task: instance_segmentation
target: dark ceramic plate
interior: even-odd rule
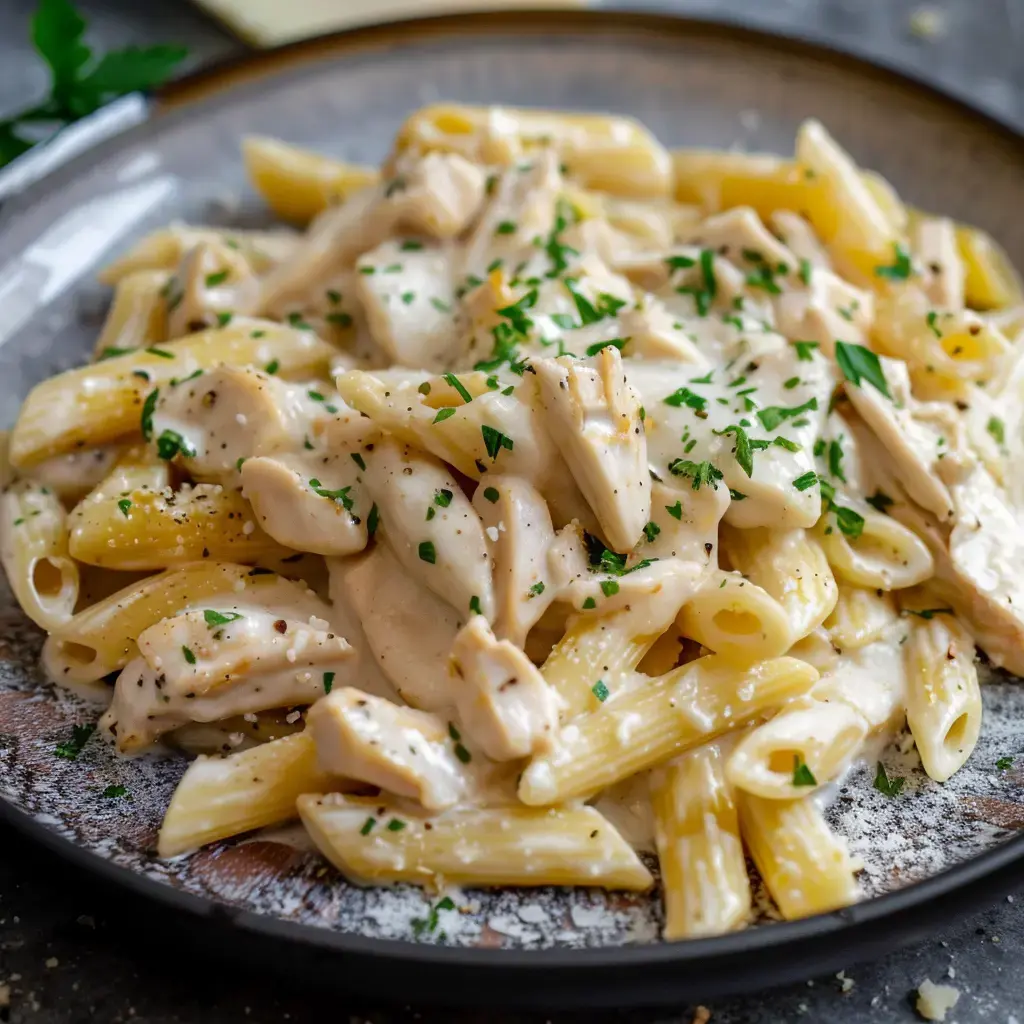
[[[879,170],[916,206],[940,210],[990,229],[1024,265],[1024,219],[1019,217],[1024,159],[1022,140],[984,116],[908,80],[822,49],[721,26],[629,13],[549,13],[441,18],[352,32],[243,61],[187,81],[163,98],[149,121],[63,167],[7,205],[0,230],[0,414],[10,422],[31,385],[82,360],[93,341],[105,295],[93,282],[96,268],[147,230],[174,219],[253,224],[265,215],[244,181],[238,141],[245,132],[272,134],[355,160],[378,162],[409,110],[438,99],[618,112],[639,117],[666,143],[790,152],[796,126],[807,115],[821,118],[863,163]],[[163,810],[184,767],[181,760],[148,758],[125,764],[94,739],[74,762],[54,756],[55,745],[96,712],[46,683],[36,667],[40,638],[8,600],[0,605],[6,641],[0,649],[0,807],[7,817],[65,855],[133,889],[207,918],[202,930],[229,929],[224,945],[299,971],[371,985],[384,976],[394,996],[489,997],[505,1002],[630,1004],[758,986],[839,966],[922,934],[959,906],[1005,884],[1024,854],[1023,774],[995,770],[996,759],[1024,752],[1024,690],[997,678],[985,690],[985,723],[976,754],[951,783],[939,787],[893,753],[889,769],[909,778],[906,794],[894,802],[872,789],[866,770],[848,779],[828,814],[864,861],[865,902],[842,912],[791,924],[768,923],[727,937],[668,945],[660,943],[658,898],[556,890],[467,892],[441,920],[445,940],[418,927],[430,903],[417,889],[365,890],[347,885],[286,830],[218,845],[174,862],[157,862],[150,853]],[[121,784],[129,797],[103,798],[105,787]]]

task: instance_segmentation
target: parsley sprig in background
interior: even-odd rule
[[[54,131],[94,112],[108,102],[133,92],[150,89],[165,81],[187,54],[180,46],[128,47],[97,56],[84,41],[86,22],[68,0],[40,0],[31,24],[31,35],[34,46],[49,67],[51,75],[50,94],[43,102],[0,122],[0,168],[12,161]]]

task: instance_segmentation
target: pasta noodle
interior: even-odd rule
[[[258,232],[176,224],[146,236],[102,273],[114,296],[90,363],[34,385],[0,448],[0,560],[23,612],[46,632],[42,667],[54,681],[109,701],[98,728],[127,757],[165,741],[194,759],[163,818],[156,852],[166,858],[297,817],[322,855],[355,884],[576,885],[645,892],[655,881],[637,851],[657,851],[668,940],[743,929],[753,914],[748,852],[783,918],[822,914],[858,899],[857,862],[826,822],[824,805],[850,767],[908,726],[930,785],[945,782],[971,755],[982,724],[975,651],[1020,672],[1024,661],[1024,493],[1020,467],[1024,304],[1019,279],[996,241],[981,230],[909,207],[881,175],[860,167],[819,122],[804,123],[790,156],[666,148],[628,117],[437,103],[409,115],[380,171],[260,136],[241,144],[253,188],[293,230]]]

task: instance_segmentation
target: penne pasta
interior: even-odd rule
[[[709,656],[690,663],[666,675],[614,694],[604,685],[607,704],[563,729],[553,752],[534,757],[523,772],[519,786],[519,799],[531,806],[545,806],[592,793],[738,727],[807,691],[818,676],[811,666],[791,658],[778,658],[739,668],[719,656]]]
[[[461,884],[476,886],[582,885],[636,891],[648,890],[654,881],[635,853],[605,818],[589,806],[543,809],[516,806],[458,809],[427,817],[378,798],[307,794],[297,800],[300,817],[318,848],[346,878],[361,884],[411,883],[420,885]]]
[[[193,761],[177,786],[162,822],[157,843],[158,856],[173,857],[216,841],[238,835],[259,828],[284,822],[297,817],[296,801],[302,794],[327,792],[344,784],[343,780],[333,779],[321,770],[317,763],[314,742],[307,732],[281,738],[226,757],[200,756]]]
[[[52,631],[66,624],[72,617],[79,594],[79,572],[77,564],[69,554],[66,518],[63,507],[49,489],[26,482],[8,486],[0,496],[0,559],[11,587],[23,611],[40,627]]]
[[[333,350],[312,333],[263,320],[238,318],[224,328],[205,331],[162,345],[158,350],[124,354],[91,366],[65,372],[36,386],[27,397],[11,437],[11,461],[17,468],[26,468],[46,458],[86,445],[96,445],[126,437],[137,437],[141,431],[146,398],[175,379],[182,379],[221,363],[267,365],[276,362],[279,374],[288,377],[316,377],[326,375]]]
[[[741,831],[745,843],[772,897],[785,919],[791,920],[839,909],[856,901],[858,897],[854,863],[844,841],[830,830],[817,803],[811,798],[778,800],[742,793],[737,796]]]
[[[664,938],[671,940],[722,934],[744,926],[751,915],[752,896],[739,829],[738,815],[731,788],[725,776],[723,754],[718,745],[710,744],[690,752],[651,773],[650,785],[657,849],[664,893],[665,909]]]
[[[907,721],[927,775],[942,783],[962,766],[974,749],[981,728],[982,708],[975,658],[975,647],[969,635],[948,610],[927,610],[915,616],[904,651],[907,674]]]
[[[124,354],[129,351],[164,343],[168,337],[168,315],[166,289],[170,276],[163,270],[141,270],[122,277],[116,284],[114,299],[94,349],[94,358],[101,361]]]

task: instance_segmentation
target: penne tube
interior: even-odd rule
[[[773,800],[741,792],[737,794],[741,831],[745,843],[771,895],[785,919],[792,920],[838,909],[856,902],[860,895],[854,876],[855,866],[844,840],[830,830],[815,799]]]
[[[206,558],[247,563],[290,556],[293,552],[277,543],[256,524],[252,508],[238,491],[226,490],[219,485],[200,484],[177,492],[130,490],[123,498],[86,499],[71,513],[69,547],[73,557],[89,565],[122,570],[159,570]]]
[[[156,389],[222,363],[263,366],[276,361],[278,375],[287,378],[325,377],[335,350],[311,332],[263,320],[237,317],[228,326],[196,333],[153,349],[130,353],[77,369],[66,371],[35,386],[25,400],[11,438],[11,462],[21,469],[71,449],[139,435],[147,397]]]
[[[521,800],[531,806],[549,805],[593,793],[740,726],[806,692],[819,676],[814,667],[791,658],[776,658],[741,668],[714,654],[699,659],[656,679],[645,681],[617,695],[605,685],[603,691],[609,701],[596,712],[580,717],[562,731],[553,752],[534,757],[522,774],[518,792]]]
[[[859,532],[844,532],[834,514],[823,515],[817,526],[817,532],[829,562],[836,574],[844,580],[855,585],[888,591],[914,586],[927,580],[934,574],[935,564],[929,549],[918,536],[893,518],[870,509],[858,501],[855,513],[860,517]],[[851,511],[845,508],[838,515]]]
[[[428,818],[383,799],[311,794],[298,798],[299,816],[317,847],[347,879],[362,885],[404,882],[422,885],[520,886],[575,885],[641,891],[650,889],[654,881],[634,851],[607,820],[591,807],[581,806],[540,810],[518,806],[454,809]]]
[[[979,310],[1002,309],[1024,301],[1024,290],[1019,276],[1005,252],[989,234],[978,228],[966,225],[958,225],[956,229],[956,239],[960,257],[964,264],[965,274],[965,298],[968,306]]]
[[[580,714],[597,710],[601,705],[601,699],[595,695],[594,688],[599,679],[611,688],[631,674],[670,625],[690,590],[693,576],[681,566],[668,584],[659,586],[634,607],[624,607],[604,615],[581,615],[571,618],[567,628],[542,665],[540,673],[559,698],[561,721],[568,721]]]
[[[650,788],[656,840],[665,904],[664,938],[670,940],[723,934],[746,925],[751,913],[752,896],[732,788],[725,775],[723,754],[717,745],[710,744],[689,752],[651,773]]]
[[[140,444],[125,448],[108,475],[99,482],[78,508],[83,508],[88,503],[129,497],[132,491],[160,492],[171,486],[171,467],[169,462],[158,458],[149,446]],[[72,512],[73,519],[77,509]]]
[[[100,360],[124,354],[128,351],[163,343],[168,337],[166,286],[170,276],[165,270],[142,270],[124,276],[116,285],[114,298],[102,330],[94,348],[94,358]]]
[[[242,152],[247,174],[253,186],[276,214],[284,220],[305,225],[330,205],[345,200],[350,194],[379,180],[379,174],[375,168],[340,161],[275,139],[262,136],[247,136],[242,143]]]
[[[329,777],[317,764],[315,747],[310,734],[303,732],[281,738],[226,757],[199,756],[189,766],[176,788],[161,824],[157,846],[158,856],[167,858],[255,829],[281,823],[297,817],[296,799],[304,793],[320,793],[336,788],[343,781]]]
[[[599,114],[586,114],[479,107],[439,103],[416,111],[400,128],[395,141],[396,153],[454,152],[487,163],[510,165],[540,148],[552,147],[568,175],[584,187],[618,195],[640,197],[666,197],[672,188],[672,163],[668,153],[642,125],[629,118]]]
[[[722,526],[722,546],[732,567],[775,599],[785,611],[791,625],[791,635],[795,642],[820,626],[834,608],[838,597],[838,591],[832,572],[820,543],[809,531],[799,529],[781,530],[758,528],[743,530]]]
[[[904,649],[907,678],[906,698],[907,720],[925,770],[930,777],[940,782],[948,780],[965,762],[975,747],[981,728],[982,708],[973,641],[958,620],[946,611],[931,610],[932,618],[918,618],[911,624],[910,635]]]
[[[741,739],[727,760],[727,775],[733,786],[767,799],[796,799],[835,779],[847,766],[860,749],[868,730],[867,721],[851,707],[841,702],[828,703],[811,701],[781,711],[769,721],[756,727]]]
[[[10,485],[0,496],[0,558],[11,588],[24,613],[40,627],[51,631],[64,625],[71,619],[79,594],[79,572],[77,564],[69,555],[65,512],[56,496],[48,489],[27,481]]]
[[[51,679],[78,683],[94,681],[122,668],[138,654],[137,638],[149,626],[189,608],[215,602],[254,602],[267,606],[282,603],[290,607],[308,609],[308,614],[323,613],[321,602],[306,597],[304,589],[265,570],[227,563],[200,561],[181,566],[131,584],[72,617],[48,638],[44,647],[44,663]]]
[[[718,570],[710,573],[700,590],[680,611],[677,622],[682,633],[723,657],[739,662],[749,662],[781,655],[791,647],[794,641],[792,624],[784,608],[763,588],[735,573]]]
[[[897,611],[891,597],[884,591],[841,584],[838,589],[838,599],[835,607],[824,624],[830,638],[835,645],[843,651],[853,651],[882,639],[891,629],[897,618]]]
[[[289,231],[251,231],[186,225],[178,223],[151,233],[140,241],[127,253],[104,268],[98,276],[101,283],[115,286],[128,275],[144,271],[176,271],[184,256],[197,245],[206,242],[219,242],[238,249],[256,272],[263,273],[291,254],[299,243],[299,236]]]

